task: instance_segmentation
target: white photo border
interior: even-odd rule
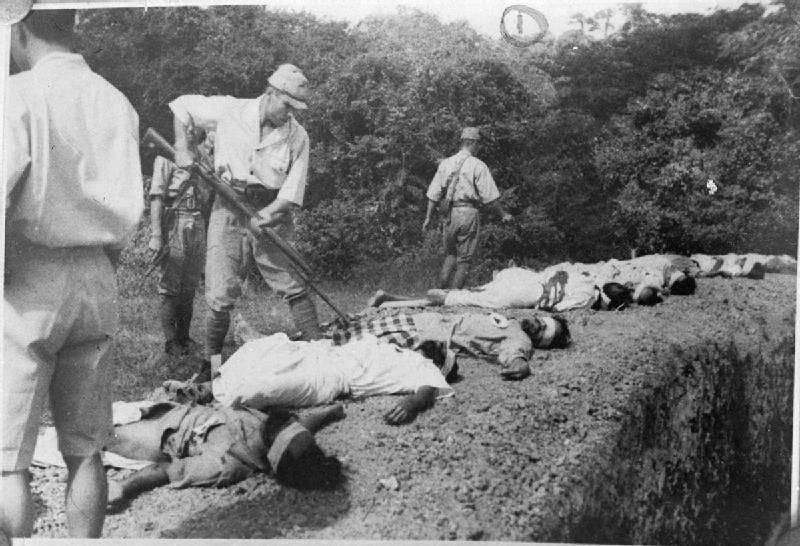
[[[72,9],[144,8],[195,6],[250,5],[269,5],[269,0],[238,0],[234,1],[218,0],[86,0],[79,2],[52,0],[34,1],[31,10]],[[790,500],[790,527],[798,527],[800,496],[800,368],[797,364],[800,359],[800,322],[797,318],[797,313],[800,309],[800,274],[796,281],[795,343],[793,399],[793,423]],[[5,68],[10,65],[10,24],[0,22],[0,60]],[[0,78],[0,119],[4,119],[6,102],[6,89],[9,75],[6,68]],[[0,233],[2,240],[0,246],[4,251],[5,233],[5,222],[0,225]],[[4,148],[4,131],[0,131],[0,153]],[[2,167],[0,173],[5,181],[5,161],[0,160]],[[0,256],[0,267],[5,271],[4,252]],[[1,200],[5,212],[5,191]],[[798,225],[798,240],[800,240],[800,225]],[[0,311],[0,324],[2,324],[2,311]],[[0,368],[0,383],[2,383],[2,372]],[[0,422],[4,419],[0,413]],[[375,0],[376,5],[382,0]]]

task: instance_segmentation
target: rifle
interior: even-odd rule
[[[304,284],[319,296],[343,320],[348,321],[347,316],[337,308],[329,298],[316,287],[310,279],[311,269],[299,253],[270,228],[266,227],[259,230],[253,229],[248,222],[245,222],[246,229],[259,238],[265,239],[277,247],[289,260],[291,267]],[[199,182],[205,184],[212,189],[241,215],[248,219],[258,219],[262,218],[257,208],[242,200],[232,187],[220,179],[209,165],[203,162],[195,162],[192,168],[199,176]],[[152,128],[148,128],[142,140],[142,145],[153,150],[171,161],[175,161],[175,150],[159,133]]]
[[[141,293],[147,280],[150,276],[169,254],[169,233],[171,229],[169,222],[174,221],[174,218],[170,219],[170,213],[174,213],[167,207],[162,213],[162,221],[164,224],[161,237],[162,245],[159,251],[154,255],[149,264],[147,269],[139,282],[136,292],[137,294]]]

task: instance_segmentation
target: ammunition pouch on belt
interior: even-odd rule
[[[250,204],[259,209],[263,208],[273,202],[277,197],[279,190],[269,188],[256,184],[249,184],[245,186],[243,193],[237,189],[237,193],[240,193]]]
[[[184,195],[175,197],[174,199],[165,199],[165,213],[167,210],[178,211],[187,211],[192,212],[201,210],[201,200],[193,195],[188,195],[184,194]]]
[[[176,211],[174,207],[170,206],[166,206],[162,212],[162,218],[161,222],[162,226],[162,236],[165,240],[167,238],[169,233],[173,227],[175,222],[176,216]]]

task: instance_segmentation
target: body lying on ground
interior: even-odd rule
[[[496,361],[502,367],[501,374],[505,379],[522,379],[530,374],[529,362],[534,348],[563,348],[570,342],[570,335],[566,320],[561,317],[533,317],[520,320],[510,319],[498,314],[469,314],[446,315],[436,312],[424,312],[411,314],[402,313],[397,315],[363,320],[333,327],[328,335],[336,345],[343,345],[368,335],[372,335],[399,346],[422,351],[436,362],[438,354],[445,355],[452,350]]]
[[[304,407],[330,403],[339,398],[402,394],[407,395],[383,416],[389,424],[400,424],[411,421],[420,412],[432,406],[437,397],[450,396],[454,392],[444,377],[449,371],[438,368],[432,360],[415,351],[383,342],[373,335],[365,335],[359,339],[337,346],[330,340],[292,341],[282,332],[249,341],[242,346],[219,368],[219,375],[213,379],[212,390],[215,399],[225,405],[244,405],[258,409],[278,406],[285,407]]]
[[[340,404],[299,418],[295,414],[282,410],[271,409],[264,412],[244,407],[231,408],[220,405],[191,405],[162,403],[152,407],[141,421],[114,427],[114,438],[107,450],[122,456],[154,463],[119,481],[109,481],[108,505],[112,509],[117,509],[137,494],[167,484],[176,488],[209,486],[220,487],[234,484],[257,472],[271,472],[281,483],[303,489],[336,487],[341,477],[341,465],[336,458],[324,455],[314,440],[313,434],[330,422],[345,417]]]
[[[758,279],[763,278],[766,272],[774,273],[783,272],[797,272],[797,260],[787,255],[780,256],[750,253],[746,254],[736,254],[731,253],[724,255],[693,254],[691,258],[699,268],[698,277],[742,277]]]
[[[631,290],[631,298],[635,301],[643,287],[651,287],[661,293],[692,294],[696,285],[692,276],[697,269],[696,265],[685,257],[673,255],[652,255],[629,260],[613,260],[591,264],[565,262],[551,266],[541,271],[535,271],[520,267],[511,267],[497,272],[492,281],[479,287],[463,290],[430,290],[424,298],[400,296],[378,291],[370,301],[370,306],[379,306],[387,302],[399,302],[399,306],[472,306],[488,308],[530,308],[557,312],[581,308],[618,308],[619,305],[610,304],[602,295],[609,293],[605,285],[616,283]]]

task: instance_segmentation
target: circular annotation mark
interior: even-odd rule
[[[10,25],[19,21],[25,17],[32,7],[33,0],[4,0],[0,5],[0,24]]]
[[[537,10],[524,5],[511,5],[504,10],[500,23],[500,31],[503,39],[515,46],[520,47],[525,47],[533,44],[541,40],[548,30],[548,24],[547,20],[543,14]],[[513,25],[513,31],[509,31],[507,24]]]

